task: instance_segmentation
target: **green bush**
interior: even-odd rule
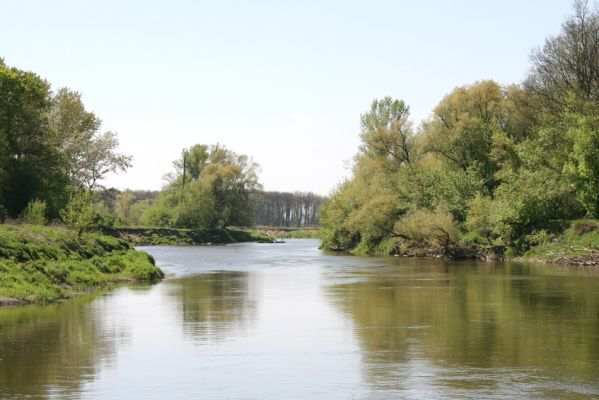
[[[20,217],[21,222],[28,224],[37,225],[45,225],[47,222],[46,214],[47,210],[47,205],[45,201],[41,200],[31,200],[27,205]]]
[[[527,244],[531,246],[535,246],[547,243],[550,239],[550,235],[549,234],[546,230],[542,229],[540,230],[536,230],[534,231],[526,237]]]
[[[81,237],[82,232],[96,226],[95,223],[96,213],[93,207],[93,192],[89,191],[83,191],[75,194],[70,200],[66,207],[60,213],[62,219],[66,224],[77,232],[78,237]]]
[[[472,231],[465,234],[464,234],[460,240],[460,244],[467,245],[472,245],[485,246],[489,244],[487,238],[482,236],[479,231]]]
[[[426,210],[418,210],[410,212],[398,220],[395,226],[395,232],[403,237],[417,242],[426,243],[446,249],[451,244],[458,242],[460,238],[460,232],[452,216],[445,205],[440,204],[434,212]]]

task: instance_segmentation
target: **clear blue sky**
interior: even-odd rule
[[[252,155],[262,168],[261,178],[266,190],[329,192],[348,172],[344,165],[357,152],[360,114],[367,110],[372,99],[389,95],[409,103],[415,124],[429,116],[432,109],[453,87],[489,78],[502,83],[520,82],[528,71],[530,50],[543,43],[546,36],[559,33],[561,23],[571,10],[570,0],[440,1],[68,1],[0,1],[0,54],[8,65],[37,72],[56,88],[64,86],[82,92],[86,105],[104,121],[103,129],[119,132],[122,152],[134,155],[134,167],[125,175],[111,176],[106,183],[120,188],[157,189],[182,148],[197,143],[221,143],[237,152]]]

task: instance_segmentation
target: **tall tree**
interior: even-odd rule
[[[527,87],[533,91],[543,100],[544,104],[554,111],[563,111],[567,104],[566,100],[569,94],[574,94],[580,101],[580,107],[588,100],[599,101],[599,12],[596,6],[591,6],[588,0],[575,0],[574,5],[574,14],[567,18],[563,24],[560,34],[548,37],[543,47],[533,51],[531,56],[532,68],[526,83]]]
[[[203,169],[209,161],[211,154],[210,148],[208,145],[200,144],[196,144],[187,149],[183,149],[181,158],[174,161],[173,164],[179,174],[188,176],[190,180],[198,180],[200,177]]]
[[[51,129],[55,132],[59,148],[66,161],[69,180],[79,190],[84,189],[91,190],[97,187],[99,183],[108,173],[123,172],[131,166],[132,157],[117,153],[118,139],[115,133],[111,132],[100,133],[101,121],[93,112],[86,111],[80,93],[62,87],[52,99],[48,120]]]
[[[266,192],[260,191],[255,193],[251,197],[252,209],[254,210],[253,217],[253,223],[256,225],[280,227],[293,227],[314,226],[319,224],[318,219],[318,210],[324,199],[324,197],[311,193],[297,192],[293,193],[277,192],[270,191]]]
[[[528,136],[530,128],[536,120],[528,107],[528,94],[516,85],[504,89],[494,81],[487,80],[456,88],[441,100],[434,110],[431,118],[423,124],[423,142],[424,150],[438,155],[451,164],[464,170],[475,169],[490,193],[498,184],[496,177],[500,162],[505,162],[510,144],[519,142]]]
[[[413,144],[413,132],[409,116],[409,107],[401,100],[395,100],[390,97],[386,97],[380,100],[375,99],[372,103],[369,111],[361,116],[361,132],[360,136],[362,141],[361,151],[369,157],[377,158],[384,160],[387,167],[395,170],[402,165],[410,162],[412,156]]]
[[[49,84],[34,73],[8,67],[1,61],[0,66],[0,181],[0,199],[5,205],[11,215],[15,216],[19,214],[28,202],[35,198],[47,201],[49,216],[56,216],[60,207],[66,202],[64,190],[66,182],[63,172],[63,164],[46,116],[51,104]]]
[[[574,114],[569,116],[569,128],[566,133],[572,144],[572,148],[565,166],[566,173],[572,181],[576,191],[577,198],[584,207],[589,215],[599,219],[599,106],[595,104],[591,104],[587,108],[586,112]]]
[[[173,162],[176,172],[168,176],[169,184],[142,216],[143,222],[155,225],[174,225],[190,227],[211,226],[224,227],[234,225],[244,226],[251,225],[252,212],[250,200],[250,194],[261,188],[257,175],[258,165],[249,156],[237,154],[223,146],[217,144],[212,146],[196,145],[182,151],[181,158]]]

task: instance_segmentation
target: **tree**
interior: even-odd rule
[[[322,247],[326,249],[337,250],[347,250],[353,248],[360,240],[359,232],[351,232],[347,225],[347,221],[350,215],[357,207],[350,192],[353,190],[353,181],[346,181],[338,186],[330,195],[320,208],[320,218],[322,225]]]
[[[390,97],[386,97],[381,100],[373,100],[370,111],[361,116],[361,132],[360,136],[362,141],[361,150],[366,156],[386,161],[387,168],[395,169],[411,161],[413,148],[413,132],[409,116],[409,107],[401,100],[395,100]]]
[[[294,227],[313,226],[318,225],[318,210],[325,198],[314,193],[294,192],[296,193],[274,192],[270,191],[268,192],[258,191],[253,194],[250,199],[253,211],[253,223],[257,225],[279,227]]]
[[[9,214],[13,216],[19,215],[28,202],[35,198],[45,201],[48,205],[49,216],[54,216],[66,200],[66,180],[61,156],[55,144],[55,138],[48,124],[47,113],[50,107],[50,85],[34,73],[8,67],[2,62],[0,66],[0,202],[5,205]]]
[[[572,142],[572,150],[564,167],[567,175],[572,181],[576,191],[576,197],[584,207],[589,215],[599,219],[599,112],[599,108],[596,104],[588,105],[585,113],[570,114],[569,119],[569,128],[567,131],[567,135]]]
[[[398,200],[403,206],[404,212],[422,209],[433,211],[441,204],[445,205],[456,221],[463,222],[466,218],[468,201],[474,197],[478,192],[485,190],[482,179],[478,175],[476,169],[472,168],[465,170],[460,169],[450,164],[440,162],[434,158],[425,157],[419,162],[404,169],[398,174],[397,185]]]
[[[491,245],[494,231],[491,219],[491,211],[492,199],[485,197],[478,193],[476,196],[468,201],[468,209],[467,218],[464,225],[471,231],[477,232],[484,237],[489,245]]]
[[[130,223],[131,211],[134,199],[134,195],[130,192],[121,192],[116,196],[115,203],[115,212],[118,217],[125,221],[125,223]]]
[[[224,227],[233,225],[244,226],[250,225],[252,221],[252,213],[250,195],[261,187],[258,181],[257,171],[258,165],[247,155],[239,155],[218,144],[212,146],[196,145],[184,150],[180,159],[173,162],[176,169],[174,174],[169,175],[169,183],[152,205],[145,210],[141,220],[156,225],[172,225],[190,227]]]
[[[197,144],[187,149],[183,149],[181,159],[175,160],[173,164],[178,174],[185,175],[189,176],[189,180],[198,180],[203,169],[210,159],[210,150],[209,146],[201,144]]]
[[[85,189],[92,190],[97,187],[99,182],[109,173],[123,172],[130,167],[132,157],[117,153],[118,139],[115,133],[109,132],[100,133],[101,121],[94,113],[85,110],[80,93],[62,87],[52,99],[52,105],[49,115],[49,122],[51,129],[55,132],[59,147],[67,162],[67,169],[70,182],[79,190]]]
[[[567,104],[567,98],[572,92],[580,102],[581,107],[587,101],[599,101],[599,12],[595,6],[591,7],[588,0],[575,0],[574,5],[574,14],[563,23],[560,34],[547,38],[542,49],[537,49],[531,54],[532,68],[526,83],[527,87],[540,97],[543,103],[553,111],[562,112]]]
[[[489,191],[496,187],[495,173],[498,169],[498,165],[491,155],[494,141],[494,135],[499,134],[505,125],[503,109],[504,93],[499,85],[492,81],[483,81],[470,85],[457,88],[444,98],[434,110],[432,118],[423,125],[424,145],[426,151],[440,155],[444,160],[465,171],[470,168],[476,169],[479,176]]]

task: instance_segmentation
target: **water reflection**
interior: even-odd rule
[[[352,320],[362,349],[365,378],[374,389],[397,394],[410,394],[414,387],[420,388],[420,396],[437,395],[437,389],[452,389],[459,397],[487,395],[535,393],[544,397],[567,394],[566,398],[590,394],[599,395],[599,279],[573,275],[556,276],[554,269],[549,275],[546,268],[512,264],[501,267],[490,265],[428,263],[416,262],[409,264],[403,261],[380,268],[353,268],[342,272],[344,278],[333,283],[328,289],[329,298]],[[535,392],[542,385],[543,393]]]
[[[46,397],[52,394],[58,396],[66,395],[79,389],[85,381],[93,377],[102,361],[108,361],[113,357],[115,350],[114,342],[105,338],[103,328],[90,304],[94,296],[87,296],[61,304],[46,306],[31,306],[0,309],[0,398],[13,398],[17,396],[25,396]]]
[[[60,305],[0,309],[0,399],[50,398],[97,399],[238,398],[268,400],[292,398],[308,399],[485,398],[599,398],[599,278],[576,270],[551,267],[432,262],[428,260],[365,258],[327,255],[318,251],[315,241],[290,240],[284,245],[247,244],[222,247],[151,248],[170,278],[154,286],[125,286],[98,297],[80,298]]]
[[[249,273],[241,271],[216,271],[188,277],[170,280],[168,293],[177,299],[179,308],[182,314],[184,333],[195,339],[216,341],[225,339],[230,336],[231,330],[247,328],[255,317],[256,301],[250,294]]]

